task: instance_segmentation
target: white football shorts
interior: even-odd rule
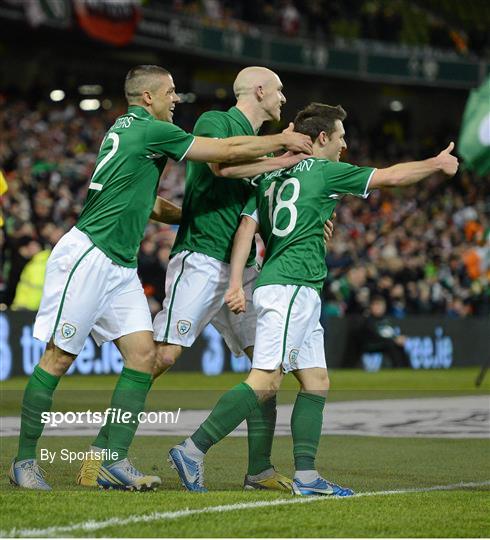
[[[90,332],[98,345],[137,331],[153,331],[150,310],[135,268],[128,268],[116,264],[91,242],[86,234],[73,227],[55,246],[47,262],[46,272],[41,303],[35,322],[33,336],[40,340],[47,342],[53,337],[55,344],[61,349],[72,354],[78,354],[82,349],[85,341]]]
[[[240,356],[247,347],[254,345],[255,338],[256,316],[252,301],[252,290],[258,274],[254,267],[247,267],[244,272],[244,289],[247,301],[246,312],[237,315],[231,312],[224,302],[224,295],[227,289],[230,275],[230,265],[204,254],[185,250],[179,253],[171,259],[167,269],[166,282],[166,295],[162,309],[154,318],[154,340],[162,342],[190,347],[209,322],[220,332],[229,348],[235,355]]]
[[[265,285],[259,287],[254,291],[253,300],[257,315],[256,339],[252,364],[252,368],[267,370],[276,370],[281,366],[284,373],[297,370],[316,367],[326,368],[324,341],[324,332],[320,322],[321,301],[317,292],[310,287],[290,285]]]

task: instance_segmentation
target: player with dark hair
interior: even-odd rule
[[[290,168],[271,172],[261,177],[255,197],[244,211],[242,221],[235,237],[231,259],[230,285],[226,295],[227,304],[236,314],[246,310],[242,275],[254,236],[259,228],[266,245],[264,263],[252,298],[258,317],[252,369],[247,379],[223,395],[209,416],[191,436],[170,450],[169,457],[176,467],[181,480],[190,491],[206,491],[203,482],[204,457],[208,449],[232,431],[265,400],[276,394],[284,373],[293,372],[300,385],[291,419],[295,467],[293,492],[298,495],[327,495],[348,496],[354,493],[322,478],[315,468],[315,459],[322,429],[323,413],[329,381],[325,358],[323,331],[319,321],[321,304],[320,293],[327,272],[322,234],[323,223],[331,216],[340,198],[349,193],[366,199],[372,189],[411,185],[439,171],[451,176],[457,172],[458,160],[451,154],[453,143],[435,157],[426,160],[399,164],[383,169],[355,166],[339,161],[342,150],[347,147],[343,122],[347,114],[342,107],[313,103],[297,114],[294,129],[313,137],[313,155]]]
[[[127,112],[118,118],[103,139],[89,186],[87,198],[78,222],[56,245],[48,261],[42,299],[34,328],[34,336],[49,344],[28,382],[23,400],[18,453],[10,469],[10,480],[15,485],[31,489],[50,490],[36,461],[37,442],[43,430],[42,413],[50,411],[53,394],[61,377],[72,364],[90,332],[99,345],[106,341],[114,341],[126,362],[112,396],[111,407],[124,412],[130,421],[113,421],[108,432],[105,448],[110,456],[101,467],[98,482],[101,486],[125,489],[148,489],[160,484],[159,477],[144,475],[132,466],[127,456],[150,385],[155,362],[152,321],[146,298],[137,275],[137,252],[149,217],[165,222],[176,222],[180,216],[179,208],[156,196],[160,177],[169,157],[176,160],[189,159],[206,162],[224,162],[250,160],[286,148],[294,152],[311,151],[311,140],[307,136],[289,131],[266,137],[235,137],[221,140],[193,136],[172,124],[173,111],[179,100],[172,77],[168,71],[158,66],[145,65],[132,68],[127,75],[124,88],[129,107]]]

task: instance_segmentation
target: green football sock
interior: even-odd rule
[[[258,405],[258,400],[256,395],[252,388],[247,384],[242,382],[224,394],[219,400],[207,418],[191,437],[192,440],[198,449],[205,453],[209,450],[210,447],[218,442],[235,429]]]
[[[150,387],[151,378],[151,374],[124,367],[117,382],[112,398],[111,407],[122,414],[129,412],[131,415],[127,421],[117,420],[113,422],[109,425],[108,433],[107,448],[111,454],[116,453],[117,457],[106,462],[106,464],[121,460],[127,457],[129,447],[133,439],[138,426],[138,414],[143,411],[146,397]]]
[[[248,469],[247,474],[252,475],[256,475],[272,467],[271,460],[271,453],[277,415],[276,396],[262,403],[251,412],[247,418],[248,438]]]
[[[23,398],[21,418],[21,425],[17,460],[32,459],[36,459],[36,450],[37,442],[43,431],[44,425],[41,421],[41,413],[51,411],[53,393],[58,384],[60,377],[52,375],[37,365],[34,369],[26,387]]]
[[[109,429],[111,424],[110,417],[108,417],[106,423],[100,429],[95,440],[93,442],[91,446],[102,449],[107,449],[108,447],[109,433]],[[150,390],[154,380],[153,378],[149,383],[149,387],[148,391]]]
[[[315,459],[320,439],[323,420],[323,411],[326,399],[325,397],[305,392],[299,392],[296,399],[291,418],[291,427],[294,447],[293,451],[296,470],[315,470]]]
[[[98,433],[96,438],[93,442],[91,446],[102,449],[106,449],[108,444],[109,432],[110,425],[111,423],[108,417],[106,424],[101,427]]]

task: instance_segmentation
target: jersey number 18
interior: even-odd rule
[[[298,179],[293,177],[286,180],[280,187],[275,198],[275,205],[274,202],[274,194],[276,183],[276,181],[272,182],[269,188],[265,191],[264,195],[268,198],[269,206],[269,218],[272,228],[272,233],[277,236],[282,237],[286,236],[294,230],[297,220],[297,209],[294,203],[296,202],[300,194],[300,183]],[[278,228],[277,223],[278,215],[281,209],[288,210],[290,215],[288,225],[282,229]],[[291,197],[286,200],[282,199],[282,194],[288,185],[293,185],[293,192]]]

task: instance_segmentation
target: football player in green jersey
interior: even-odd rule
[[[190,347],[208,323],[212,323],[221,334],[234,354],[240,355],[244,352],[252,359],[256,322],[256,318],[251,301],[251,291],[257,275],[254,251],[248,257],[245,282],[250,307],[245,314],[233,315],[224,303],[224,295],[229,279],[231,249],[234,235],[239,224],[241,211],[255,188],[248,177],[257,175],[266,169],[272,170],[293,165],[303,158],[299,155],[287,155],[274,158],[265,157],[251,166],[233,166],[233,176],[237,178],[232,183],[225,177],[229,169],[205,163],[190,163],[187,168],[185,192],[182,213],[182,219],[172,251],[166,279],[166,296],[162,310],[154,319],[154,338],[157,343],[157,367],[155,377],[167,370],[179,357],[184,347]],[[286,101],[281,80],[275,72],[263,67],[248,67],[239,72],[233,86],[238,103],[227,111],[208,111],[200,116],[193,131],[195,135],[221,139],[225,137],[256,134],[265,121],[279,120],[282,106]],[[248,489],[288,489],[292,481],[273,470],[270,459],[276,414],[275,396],[248,417],[249,463],[244,485]]]
[[[182,481],[192,491],[203,491],[203,458],[208,449],[233,430],[255,409],[277,392],[284,372],[292,372],[301,386],[291,416],[295,467],[293,492],[298,495],[327,495],[348,496],[354,493],[322,478],[315,468],[315,459],[322,429],[323,413],[329,381],[324,352],[323,329],[319,322],[321,304],[319,295],[327,271],[322,236],[322,226],[342,196],[350,194],[366,198],[372,189],[409,186],[439,171],[451,177],[457,172],[458,160],[451,154],[453,143],[435,157],[421,161],[402,163],[383,169],[356,166],[338,161],[346,145],[343,121],[347,115],[341,106],[333,107],[322,104],[312,104],[297,114],[294,125],[296,130],[311,136],[314,142],[313,155],[290,168],[271,172],[262,177],[257,188],[255,201],[247,208],[235,238],[231,260],[230,286],[225,299],[233,312],[242,312],[247,309],[243,285],[243,272],[255,233],[259,228],[266,245],[264,263],[252,298],[258,318],[252,369],[247,379],[222,396],[209,416],[192,436],[170,450],[170,458],[176,466]]]
[[[170,367],[180,355],[183,347],[190,347],[209,322],[219,331],[234,354],[240,355],[244,352],[252,359],[256,322],[256,318],[251,301],[251,292],[257,273],[254,265],[255,253],[251,253],[247,263],[246,286],[250,307],[245,314],[234,315],[224,304],[224,294],[228,282],[230,257],[233,237],[239,224],[241,210],[255,188],[249,177],[264,171],[290,166],[300,161],[302,156],[289,154],[273,158],[266,157],[250,165],[217,167],[213,164],[190,163],[187,170],[182,220],[172,252],[166,280],[166,297],[162,310],[154,320],[154,337],[158,344],[156,377]],[[254,66],[239,71],[233,86],[238,103],[227,111],[208,111],[200,116],[194,129],[195,135],[219,138],[257,133],[265,121],[280,120],[281,109],[285,101],[281,81],[277,74],[267,68]],[[249,462],[244,484],[245,489],[288,489],[292,481],[273,470],[270,459],[276,414],[275,396],[247,418],[249,449]],[[237,178],[232,183],[224,177],[230,174]]]
[[[23,399],[19,448],[10,470],[10,480],[15,485],[31,489],[50,490],[36,461],[37,442],[43,430],[42,413],[50,410],[53,394],[61,377],[72,364],[90,332],[98,344],[113,340],[122,354],[125,364],[113,394],[111,407],[122,411],[118,419],[130,418],[125,423],[119,420],[110,424],[103,447],[109,457],[98,471],[97,482],[100,486],[124,489],[148,489],[161,484],[158,477],[144,475],[132,466],[127,456],[151,382],[155,359],[152,323],[148,306],[136,270],[136,256],[149,216],[165,221],[173,221],[178,213],[176,207],[161,199],[156,202],[157,187],[168,157],[179,161],[184,158],[207,162],[240,161],[262,157],[264,153],[282,150],[311,153],[311,140],[308,136],[290,131],[267,137],[244,136],[218,140],[190,135],[172,124],[174,107],[179,100],[170,72],[158,66],[137,66],[128,72],[125,83],[128,111],[117,119],[102,141],[85,204],[76,226],[65,235],[55,247],[48,261],[42,299],[34,328],[34,336],[49,345],[28,382]]]

